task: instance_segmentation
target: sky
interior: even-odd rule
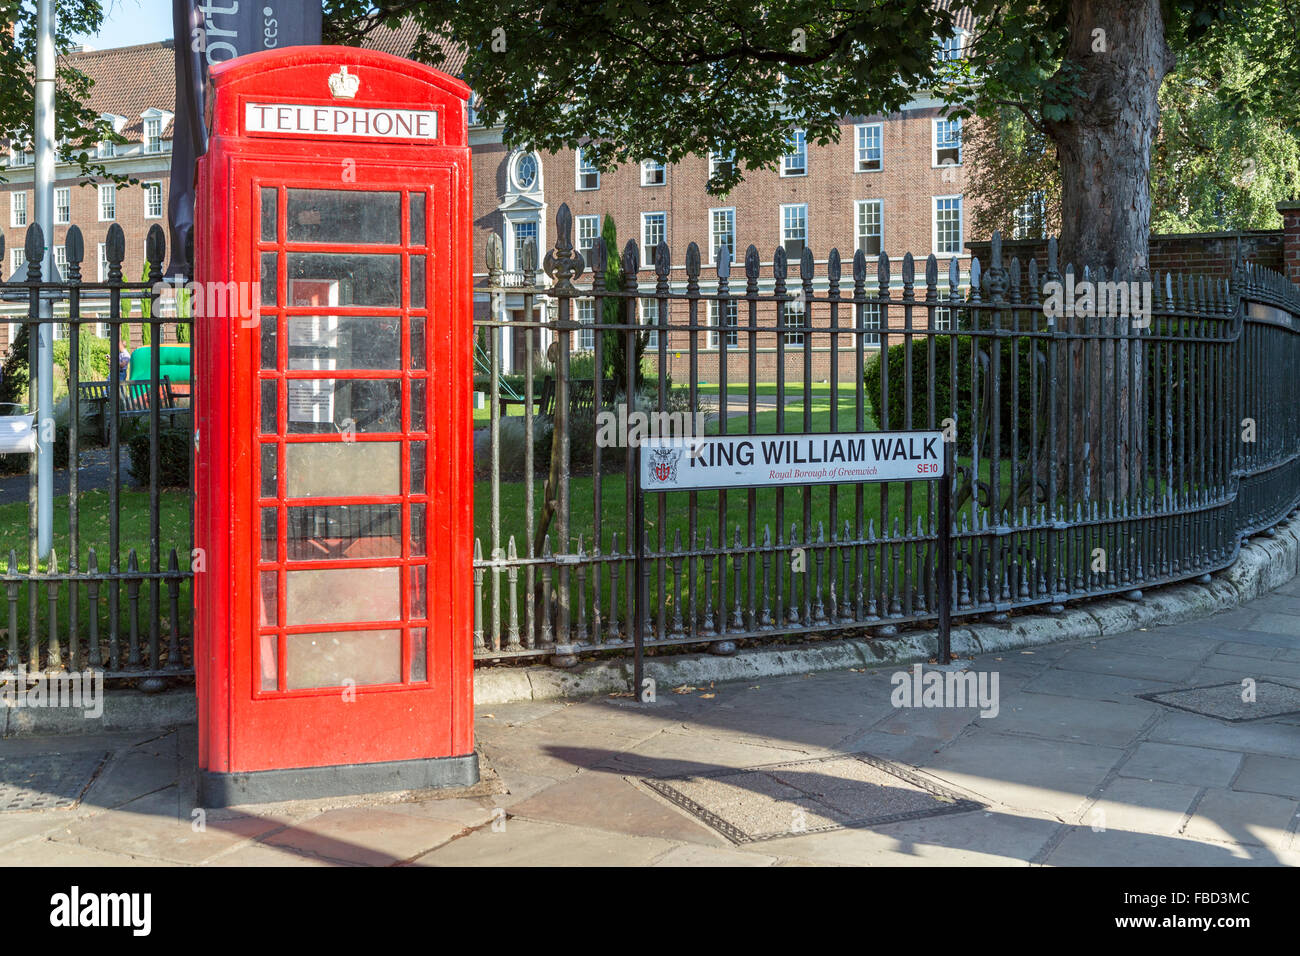
[[[93,36],[78,37],[77,40],[98,49],[102,49],[154,42],[171,38],[173,34],[171,10],[172,6],[171,0],[102,0],[104,9],[104,21],[100,33]]]

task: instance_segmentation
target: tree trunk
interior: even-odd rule
[[[1072,0],[1069,13],[1070,47],[1059,75],[1065,80],[1073,72],[1082,95],[1072,100],[1072,115],[1067,120],[1045,124],[1057,148],[1062,174],[1062,229],[1060,249],[1063,260],[1132,276],[1147,271],[1151,209],[1149,180],[1151,152],[1159,121],[1158,90],[1174,61],[1167,44],[1159,0]]]
[[[1174,60],[1166,42],[1160,0],[1072,0],[1069,12],[1070,47],[1058,77],[1079,87],[1068,119],[1044,124],[1057,147],[1062,176],[1062,231],[1060,245],[1062,268],[1073,263],[1077,281],[1087,265],[1093,279],[1147,281],[1151,207],[1149,178],[1151,152],[1159,121],[1158,91]],[[1074,340],[1057,350],[1059,500],[1119,502],[1142,492],[1137,483],[1145,444],[1144,362],[1141,345],[1128,337],[1134,335],[1131,315],[1062,317],[1061,332],[1114,335],[1110,340]]]

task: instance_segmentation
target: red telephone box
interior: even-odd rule
[[[476,783],[472,720],[471,237],[471,182],[466,113],[469,89],[458,80],[411,61],[349,47],[303,47],[244,56],[212,68],[209,151],[199,163],[196,221],[195,390],[196,547],[195,618],[203,802],[215,805]]]

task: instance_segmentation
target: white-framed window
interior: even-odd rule
[[[65,246],[61,245],[55,245],[53,252],[54,264],[57,271],[58,281],[63,281],[67,275],[67,251]]]
[[[26,267],[25,250],[22,247],[10,249],[10,280],[25,281],[26,277]]]
[[[802,176],[807,174],[807,151],[806,134],[804,130],[793,130],[788,139],[790,151],[782,157],[780,176]]]
[[[806,302],[801,299],[784,303],[785,319],[784,344],[789,345],[803,345],[805,340],[804,330],[807,326]]]
[[[1012,239],[1019,239],[1042,238],[1045,230],[1045,195],[1043,191],[1034,191],[1026,198],[1025,202],[1015,209],[1013,214],[1014,220]]]
[[[734,151],[709,151],[709,175],[711,179],[721,175],[728,175],[733,171],[735,163],[735,156]]]
[[[962,254],[962,196],[935,196],[933,200],[933,221],[934,253],[939,254]]]
[[[932,328],[936,330],[950,330],[953,328],[952,317],[952,310],[948,307],[939,306],[935,308],[933,312],[933,323]]]
[[[524,151],[516,154],[511,162],[509,171],[511,184],[516,191],[523,192],[533,191],[539,186],[540,168],[536,154],[529,151]]]
[[[577,227],[577,247],[579,251],[585,254],[591,250],[600,233],[600,220],[598,215],[583,215],[576,217]]]
[[[575,190],[595,190],[600,188],[600,173],[598,169],[584,158],[584,151],[579,147],[575,152]]]
[[[54,224],[69,224],[71,220],[71,187],[57,187],[54,191]]]
[[[109,265],[106,253],[106,243],[99,243],[98,246],[97,282],[106,282],[109,272]]]
[[[881,170],[883,163],[883,123],[870,123],[856,125],[856,153],[855,172],[872,172]]]
[[[739,343],[737,327],[738,323],[738,302],[733,299],[724,302],[713,300],[709,301],[709,324],[713,328],[708,337],[708,348],[715,349],[720,348],[720,341],[725,348],[737,348]]]
[[[933,120],[933,167],[956,165],[961,165],[962,124],[960,118],[949,119],[937,117]]]
[[[880,335],[878,330],[881,328],[881,308],[879,303],[873,302],[864,303],[862,315],[862,325],[863,329],[878,331],[865,333],[862,336],[864,344],[880,344]]]
[[[865,254],[875,256],[883,250],[883,200],[860,200],[855,203],[856,211],[856,231],[857,243],[856,248]]]
[[[661,186],[666,184],[666,168],[664,164],[654,160],[643,160],[641,164],[641,186]]]
[[[24,227],[28,225],[28,199],[26,191],[20,190],[10,192],[11,222],[11,227]]]
[[[642,214],[642,249],[643,265],[651,268],[654,264],[655,250],[660,242],[666,241],[666,212],[649,212]]]
[[[513,266],[515,270],[524,270],[524,242],[531,240],[536,254],[536,264],[540,266],[542,256],[541,251],[537,248],[539,236],[539,224],[537,220],[515,221],[512,228],[514,252],[513,257]]]
[[[639,320],[641,325],[656,327],[647,333],[646,349],[658,349],[658,344],[659,302],[653,297],[643,297],[638,300],[639,306]]]
[[[807,241],[807,204],[789,204],[780,206],[781,228],[781,240],[789,261],[797,262],[801,257]]]
[[[163,191],[161,182],[147,182],[143,184],[144,194],[144,218],[149,219],[161,218],[163,213]]]
[[[114,158],[117,153],[117,144],[108,140],[104,140],[97,143],[97,158],[101,159]]]
[[[576,320],[583,325],[579,339],[579,349],[589,351],[594,350],[596,313],[596,304],[593,298],[581,298],[576,300],[577,307]]]
[[[159,115],[154,116],[146,115],[143,122],[143,149],[145,153],[159,153],[164,151],[164,146],[162,138],[163,118]]]
[[[725,245],[729,251],[731,263],[736,261],[735,230],[735,211],[734,207],[710,209],[710,242],[709,263],[717,264],[718,258],[718,250]]]
[[[953,62],[961,59],[965,31],[957,30],[950,36],[938,38],[939,46],[938,58],[940,62]]]
[[[98,199],[99,221],[103,222],[116,220],[116,186],[110,183],[98,185]]]

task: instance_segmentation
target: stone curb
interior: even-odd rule
[[[1102,598],[1070,607],[1060,614],[1043,613],[1013,617],[1007,624],[977,623],[952,628],[952,652],[959,657],[1118,634],[1152,626],[1191,622],[1240,605],[1285,584],[1300,573],[1300,516],[1294,514],[1275,527],[1247,540],[1234,564],[1213,575],[1209,584],[1179,583],[1145,591],[1142,599]],[[937,630],[909,631],[892,638],[848,639],[811,645],[749,648],[729,657],[690,653],[646,659],[645,673],[660,689],[733,680],[749,680],[829,670],[911,664],[931,660],[938,652]],[[631,660],[585,663],[569,669],[540,666],[480,668],[475,670],[474,700],[479,705],[632,692],[632,664]]]
[[[1140,602],[1108,597],[1069,608],[1063,613],[1016,616],[1005,624],[976,623],[952,628],[952,650],[960,657],[1122,633],[1146,626],[1191,622],[1237,606],[1281,586],[1300,573],[1300,516],[1291,518],[1247,541],[1233,565],[1215,574],[1208,585],[1181,583],[1147,591]],[[937,631],[909,631],[892,638],[846,639],[809,645],[749,648],[727,657],[698,653],[646,659],[644,672],[662,688],[861,667],[878,667],[926,662],[938,653]],[[151,731],[195,724],[196,705],[193,687],[179,687],[154,695],[132,690],[106,690],[102,718],[86,719],[80,710],[11,708],[0,702],[0,737]],[[569,670],[542,666],[476,668],[474,681],[475,705],[600,695],[632,691],[632,662],[628,660],[585,663]]]
[[[154,694],[147,694],[131,689],[104,689],[102,715],[96,718],[85,716],[83,710],[75,708],[39,708],[13,707],[0,700],[0,733],[1,737],[92,734],[118,732],[158,731],[196,723],[196,699],[193,686],[182,686]]]

